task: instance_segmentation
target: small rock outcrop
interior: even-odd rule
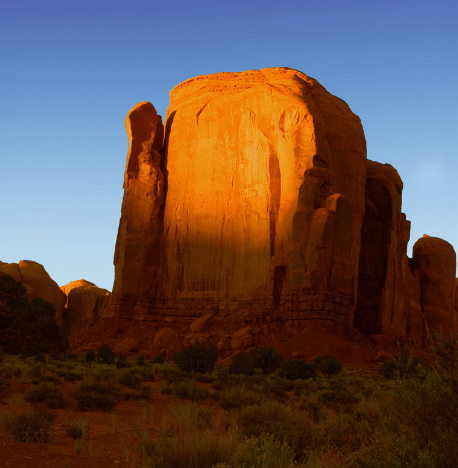
[[[63,326],[63,317],[66,301],[66,296],[61,290],[55,281],[53,281],[42,265],[36,262],[28,260],[22,260],[17,263],[5,263],[0,261],[0,274],[6,274],[22,284],[26,289],[26,295],[29,300],[40,297],[46,301],[55,305],[56,309],[56,321],[59,326]]]
[[[94,284],[82,279],[71,282],[60,288],[67,297],[66,308],[63,321],[63,327],[69,335],[76,333],[84,328],[92,325],[104,317],[103,311],[109,301],[110,292],[105,289],[99,288]]]

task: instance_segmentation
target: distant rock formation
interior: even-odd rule
[[[55,281],[53,281],[42,265],[36,262],[27,260],[22,260],[17,263],[5,263],[0,261],[0,274],[7,274],[20,283],[26,288],[26,295],[29,300],[40,297],[46,301],[54,304],[56,308],[56,320],[58,325],[62,327],[63,321],[63,317],[66,301],[66,297]]]
[[[60,288],[67,297],[66,309],[63,321],[63,326],[66,332],[70,335],[78,332],[85,327],[90,326],[98,322],[104,316],[103,311],[109,299],[110,292],[105,289],[99,288],[94,284],[82,279],[81,280],[73,281]]]
[[[236,73],[222,73],[193,78],[173,88],[164,127],[152,104],[142,101],[131,110],[125,120],[129,143],[122,209],[115,254],[115,282],[107,314],[112,317],[167,322],[183,330],[201,316],[213,316],[207,325],[211,328],[223,317],[243,316],[255,333],[268,323],[290,335],[307,329],[340,331],[350,326],[368,335],[409,336],[422,343],[427,323],[432,329],[457,330],[455,251],[446,241],[429,237],[416,242],[412,260],[406,254],[411,225],[401,211],[403,183],[393,166],[366,160],[366,145],[361,122],[344,101],[328,93],[317,81],[298,71],[286,68],[272,68]],[[235,337],[243,327],[235,323],[219,337],[221,349],[252,343],[253,331]]]

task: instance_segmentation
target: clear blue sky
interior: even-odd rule
[[[113,257],[123,193],[123,179],[128,143],[124,125],[125,114],[138,102],[148,100],[165,116],[170,90],[179,83],[196,75],[282,66],[295,68],[318,80],[329,92],[345,100],[362,121],[366,137],[369,159],[394,165],[404,182],[403,209],[412,224],[409,256],[414,242],[425,233],[448,240],[458,251],[458,156],[457,151],[458,129],[458,3],[454,0],[315,0],[151,1],[50,0],[0,1],[0,261],[15,262],[24,259],[40,262],[59,285],[83,278],[111,291],[114,277]]]

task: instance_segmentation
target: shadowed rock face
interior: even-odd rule
[[[56,323],[61,326],[63,322],[63,313],[65,308],[66,296],[60,289],[56,282],[51,278],[42,265],[36,262],[28,260],[22,260],[17,263],[5,263],[0,261],[0,274],[6,274],[22,284],[26,289],[26,294],[29,300],[40,297],[46,301],[54,304],[56,308]]]
[[[201,316],[213,316],[212,323],[244,310],[246,321],[258,326],[273,321],[281,323],[283,332],[293,333],[306,329],[340,330],[348,325],[371,335],[411,336],[415,341],[423,341],[426,318],[432,327],[453,323],[457,324],[454,251],[441,246],[441,254],[436,255],[437,245],[423,242],[412,260],[406,254],[411,225],[401,211],[403,183],[393,166],[367,160],[364,134],[359,118],[353,114],[345,102],[327,92],[317,81],[294,69],[276,68],[234,73],[224,73],[196,77],[173,88],[164,126],[150,102],[139,103],[125,117],[129,146],[125,176],[123,204],[115,254],[115,282],[107,316],[180,324],[181,329]],[[428,254],[435,269],[433,274],[426,267]],[[448,276],[442,286],[440,272]],[[446,294],[446,301],[433,299]]]
[[[103,311],[110,295],[109,291],[98,287],[94,284],[83,279],[71,282],[65,285],[60,288],[67,297],[66,311],[64,315],[63,326],[68,335],[75,334],[83,328],[90,326],[96,323],[104,317]]]
[[[430,329],[437,330],[442,329],[444,336],[449,337],[451,332],[457,332],[456,325],[456,316],[457,312],[455,308],[456,282],[455,276],[456,266],[456,255],[452,246],[442,239],[425,235],[415,243],[413,250],[413,263],[418,273],[421,292],[421,305],[426,322]]]

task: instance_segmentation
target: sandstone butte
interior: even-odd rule
[[[130,110],[125,121],[129,144],[124,183],[124,195],[114,259],[115,281],[106,316],[149,323],[175,330],[187,343],[196,336],[217,342],[220,351],[249,347],[306,331],[340,333],[349,329],[374,337],[398,338],[407,336],[422,345],[429,330],[441,330],[446,337],[458,330],[456,259],[454,248],[442,239],[425,236],[414,245],[413,258],[406,256],[411,224],[401,211],[403,183],[394,167],[366,159],[366,141],[360,120],[344,101],[332,95],[313,78],[290,68],[270,68],[259,70],[198,76],[174,87],[164,124],[151,103],[142,101]]]
[[[394,167],[367,159],[364,133],[360,120],[344,101],[330,94],[316,80],[288,67],[199,76],[174,87],[164,126],[152,103],[142,102],[131,109],[125,120],[129,144],[124,180],[124,195],[114,257],[115,277],[112,295],[83,279],[58,288],[40,264],[21,261],[19,265],[0,263],[0,270],[25,284],[30,298],[39,295],[56,304],[58,321],[71,335],[71,346],[82,350],[99,347],[109,341],[118,352],[145,352],[150,358],[159,353],[167,357],[199,337],[201,342],[216,342],[220,356],[226,357],[240,350],[269,343],[290,357],[335,353],[344,362],[361,356],[361,336],[382,361],[391,342],[408,338],[420,346],[426,345],[429,330],[442,331],[446,338],[458,331],[458,303],[455,250],[447,241],[426,235],[415,243],[412,258],[406,256],[411,224],[401,211],[403,183]]]

